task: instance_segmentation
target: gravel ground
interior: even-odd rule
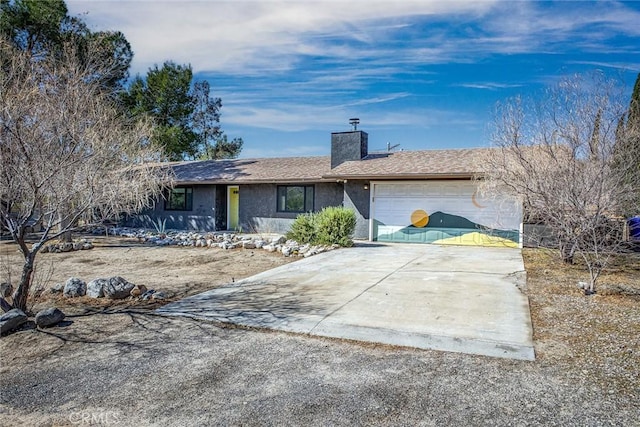
[[[367,345],[272,332],[221,327],[207,322],[130,313],[126,314],[99,314],[71,319],[73,324],[43,332],[33,330],[21,332],[25,344],[37,341],[40,351],[25,350],[19,357],[30,362],[28,370],[3,369],[0,425],[29,426],[94,424],[135,426],[240,425],[554,425],[562,426],[638,425],[639,395],[621,393],[598,384],[589,373],[568,369],[553,359],[525,362],[449,353]],[[2,339],[2,355],[10,351],[10,340]],[[100,339],[95,339],[96,331],[102,331]]]
[[[29,371],[4,371],[2,377],[2,425],[75,425],[84,417],[105,424],[133,426],[262,425],[549,425],[638,425],[638,397],[612,394],[589,383],[589,376],[577,378],[554,363],[513,361],[449,353],[365,345],[271,332],[228,328],[186,319],[163,319],[152,315],[95,315],[84,321],[83,330],[89,322],[98,328],[106,323],[128,324],[124,330],[92,343],[72,326],[45,337],[42,332],[28,331],[37,340],[48,340],[52,350],[43,356],[34,356]]]
[[[234,328],[189,319],[160,317],[144,312],[109,312],[71,317],[67,326],[40,331],[31,328],[0,339],[0,426],[118,425],[127,426],[280,425],[567,426],[640,426],[640,333],[640,300],[635,296],[621,296],[605,286],[596,298],[580,295],[570,274],[559,275],[557,267],[547,257],[524,253],[529,273],[527,292],[531,301],[537,361],[529,362],[365,344],[268,331]],[[608,278],[626,285],[637,286],[638,263]]]

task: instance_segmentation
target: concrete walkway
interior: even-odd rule
[[[360,244],[354,248],[338,250],[304,259],[267,271],[249,278],[168,304],[157,311],[162,314],[194,317],[241,325],[323,336],[422,348],[527,360],[534,360],[531,324],[528,299],[517,287],[526,280],[521,252],[515,249],[468,247],[410,244]]]

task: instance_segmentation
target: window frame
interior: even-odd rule
[[[291,213],[300,214],[315,211],[315,185],[301,184],[288,184],[284,185],[277,185],[276,194],[276,211],[279,213]],[[287,203],[287,188],[302,188],[303,198],[303,210],[290,210],[286,209]],[[282,210],[280,200],[282,194],[281,192],[284,188],[284,207]],[[308,200],[308,191],[311,190],[311,201]],[[310,209],[306,209],[310,203]]]
[[[164,211],[193,211],[193,186],[178,186],[169,190],[165,197],[164,204]],[[184,190],[184,202],[180,207],[172,206],[173,194],[176,190]]]

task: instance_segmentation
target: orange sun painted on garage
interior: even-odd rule
[[[487,206],[480,204],[477,200],[477,191],[476,191],[472,194],[471,199],[472,202],[477,208],[482,209],[486,208]]]
[[[422,228],[426,226],[428,224],[429,220],[429,215],[423,210],[415,210],[411,215],[411,221],[412,225],[418,228]]]

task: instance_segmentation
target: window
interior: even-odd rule
[[[296,212],[294,213],[310,212],[314,210],[314,186],[278,186],[277,191],[277,210],[280,212]]]
[[[171,189],[165,201],[165,210],[174,210],[191,211],[192,209],[193,191],[192,187],[178,187]]]

